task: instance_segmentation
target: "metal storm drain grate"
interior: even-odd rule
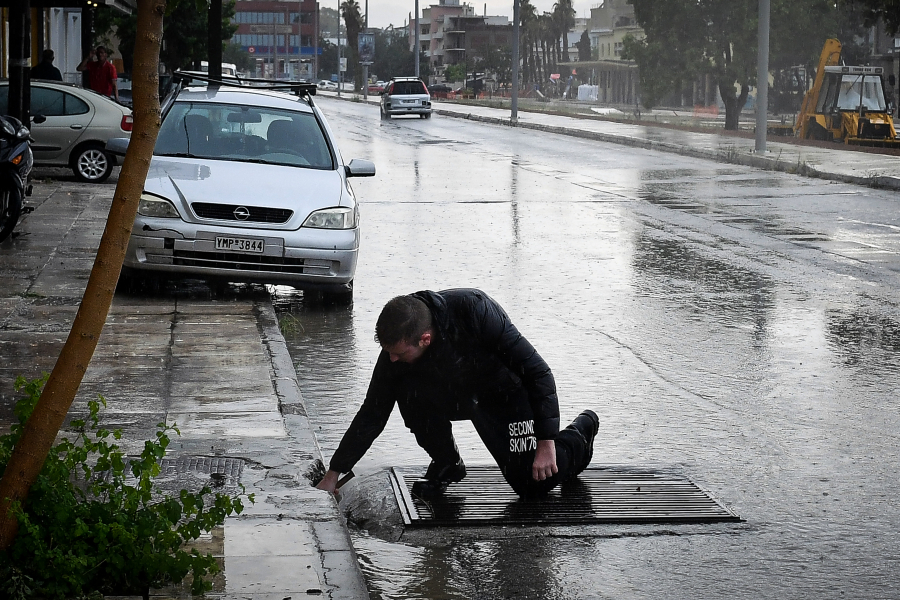
[[[214,488],[223,488],[236,489],[240,482],[244,461],[241,459],[221,457],[194,457],[185,456],[176,458],[164,458],[160,460],[160,478],[169,479],[193,489],[197,483],[208,485]]]
[[[496,467],[474,466],[468,468],[465,480],[450,485],[442,495],[426,501],[412,495],[411,484],[424,473],[424,468],[402,470],[396,467],[391,470],[391,483],[406,525],[412,527],[504,525],[631,524],[741,522],[740,518],[687,479],[674,474],[603,467],[589,467],[576,479],[556,488],[545,497],[533,500],[522,500],[513,492]]]

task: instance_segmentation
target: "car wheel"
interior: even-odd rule
[[[75,156],[72,163],[72,167],[76,177],[80,181],[90,183],[100,183],[108,179],[112,172],[114,164],[112,156],[104,151],[99,145],[91,145],[82,148]]]
[[[326,291],[321,292],[321,298],[323,303],[328,305],[343,306],[351,305],[353,297],[353,282],[350,282],[347,289],[343,289],[339,291]]]
[[[829,131],[814,120],[810,120],[809,127],[808,127],[806,139],[809,139],[821,141],[831,141],[829,138],[831,137]]]
[[[425,119],[430,119],[432,115],[432,113],[425,113],[424,116]]]

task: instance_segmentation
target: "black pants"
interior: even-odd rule
[[[580,473],[587,465],[588,454],[584,438],[579,432],[569,428],[561,430],[555,440],[558,474],[543,481],[535,481],[531,473],[537,444],[533,426],[533,415],[526,391],[522,388],[490,397],[480,396],[467,401],[442,396],[438,391],[426,394],[420,392],[399,403],[400,411],[406,425],[414,434],[418,443],[438,465],[454,464],[461,459],[452,433],[451,420],[471,420],[481,439],[493,457],[507,481],[516,493],[524,497],[540,495]]]

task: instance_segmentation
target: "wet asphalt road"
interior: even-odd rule
[[[739,525],[502,529],[405,536],[393,543],[359,531],[354,538],[374,598],[900,598],[896,575],[900,560],[898,491],[900,324],[897,302],[900,241],[897,194],[616,146],[445,118],[379,120],[375,107],[323,98],[319,101],[339,139],[344,158],[368,158],[377,164],[378,176],[352,184],[362,201],[363,240],[352,309],[306,306],[300,296],[279,289],[277,307],[323,453],[329,458],[363,397],[379,348],[372,339],[377,312],[391,296],[421,289],[480,287],[498,300],[554,370],[564,421],[590,406],[602,417],[593,464],[677,468],[747,520]],[[362,476],[392,466],[428,463],[395,412],[388,427],[354,472]],[[491,463],[470,425],[458,424],[458,443],[467,464]]]

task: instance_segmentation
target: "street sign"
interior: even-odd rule
[[[341,57],[340,60],[340,66],[339,68],[340,72],[346,72],[347,70],[348,59],[345,57]]]
[[[251,46],[248,48],[248,52],[251,54],[255,53],[255,47]]]

